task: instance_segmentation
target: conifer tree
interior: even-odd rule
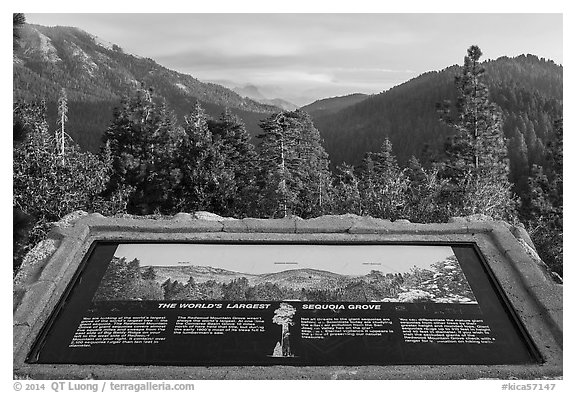
[[[523,221],[527,224],[527,228],[541,258],[558,274],[563,275],[563,122],[561,118],[554,125],[554,133],[546,148],[545,155],[546,160],[549,165],[545,168],[537,165],[533,166],[528,182],[529,193],[522,201],[521,214]]]
[[[47,232],[51,223],[76,210],[95,211],[114,210],[100,195],[104,191],[109,178],[111,169],[107,164],[92,153],[82,151],[72,143],[65,146],[64,156],[66,160],[62,163],[62,155],[56,150],[56,136],[49,132],[46,116],[46,108],[44,103],[32,103],[16,102],[13,116],[27,130],[25,140],[14,146],[13,157],[13,206],[28,215],[35,218],[36,222],[30,233],[29,244],[18,244],[22,253],[16,253],[14,257],[19,258],[27,248],[41,240]],[[20,262],[15,259],[15,265]]]
[[[264,209],[264,214],[268,216],[277,216],[284,217],[290,214],[306,217],[318,215],[328,210],[329,204],[328,198],[331,179],[328,157],[322,146],[318,131],[314,126],[309,116],[305,112],[297,111],[277,113],[260,123],[263,133],[257,137],[261,138],[260,151],[260,169],[259,178],[261,189],[261,205]]]
[[[422,223],[433,222],[445,222],[449,218],[449,212],[443,200],[443,191],[447,180],[439,178],[437,168],[424,168],[417,158],[412,157],[409,162],[405,172],[409,182],[409,186],[406,190],[406,216],[410,221]]]
[[[382,146],[380,151],[367,153],[364,160],[360,171],[361,175],[361,192],[363,203],[365,213],[375,217],[390,219],[402,218],[406,202],[406,192],[408,185],[408,180],[399,165],[392,151],[392,145],[387,138]]]
[[[57,137],[58,151],[61,158],[62,165],[64,164],[65,158],[65,145],[67,137],[69,138],[65,131],[65,124],[68,120],[68,103],[66,91],[63,87],[60,94],[58,101],[58,114],[57,123],[59,124],[60,128],[57,133]]]
[[[330,200],[330,189],[332,181],[332,177],[329,167],[330,164],[328,155],[323,146],[319,132],[315,127],[310,117],[306,112],[300,111],[294,111],[298,115],[299,123],[301,128],[300,135],[297,146],[297,153],[304,161],[304,170],[302,182],[303,186],[301,193],[301,206],[298,213],[302,218],[318,216],[323,214],[329,210]]]
[[[226,172],[233,174],[232,183],[227,191],[228,198],[223,201],[223,213],[228,216],[244,217],[256,214],[257,200],[255,196],[258,192],[256,183],[257,163],[257,155],[254,146],[249,140],[249,136],[245,126],[241,119],[226,108],[219,119],[209,121],[208,125],[214,140],[220,147],[224,162],[224,168]]]
[[[526,144],[524,135],[517,128],[513,128],[512,135],[508,143],[508,148],[510,160],[510,179],[514,186],[515,192],[519,195],[525,194],[527,191],[527,180],[529,173],[530,166],[529,165],[529,157],[527,144]]]
[[[208,210],[221,214],[226,211],[227,203],[230,199],[230,194],[234,194],[233,182],[234,176],[232,168],[226,168],[224,156],[221,151],[221,142],[215,141],[208,125],[208,117],[198,100],[193,110],[184,120],[183,134],[177,149],[175,160],[180,173],[180,183],[175,194],[175,199],[177,203],[177,210],[182,211]]]
[[[142,272],[142,276],[141,274],[143,280],[155,280],[156,278],[156,273],[153,266],[149,266]]]
[[[360,181],[353,166],[343,163],[336,168],[336,174],[334,182],[331,188],[331,214],[343,214],[350,213],[360,215],[362,214],[362,202],[360,192]]]
[[[454,134],[445,145],[446,158],[442,165],[442,176],[450,180],[449,202],[452,206],[455,215],[467,215],[481,213],[497,218],[514,218],[514,203],[511,193],[511,186],[508,179],[509,171],[506,146],[502,129],[502,119],[500,111],[495,104],[490,102],[488,89],[484,82],[484,69],[480,63],[481,51],[477,46],[471,46],[465,59],[461,75],[456,77],[455,82],[458,96],[454,110],[445,105],[442,109],[442,119],[454,128]]]
[[[175,118],[167,109],[164,103],[157,103],[153,100],[151,91],[139,90],[135,96],[122,98],[121,107],[114,111],[112,123],[105,133],[104,138],[105,145],[109,150],[111,156],[114,172],[109,185],[109,194],[127,186],[130,190],[128,209],[130,213],[143,214],[149,214],[157,211],[170,213],[174,210],[172,194],[174,186],[178,183],[177,171],[173,163],[173,153],[179,136],[175,123]]]
[[[296,309],[288,303],[280,303],[279,308],[274,311],[274,315],[272,321],[282,327],[280,343],[279,347],[280,349],[279,353],[274,353],[273,356],[277,356],[288,357],[293,356],[291,351],[290,344],[289,335],[290,337],[289,328],[290,326],[294,325],[293,318],[296,312]]]
[[[182,286],[176,287],[176,291],[171,294],[172,299],[179,300],[199,300],[200,295],[197,284],[192,276],[189,276],[187,283]]]
[[[292,169],[297,170],[297,164],[293,166],[291,152],[295,151],[296,130],[289,126],[289,121],[285,113],[281,112],[270,117],[261,122],[260,127],[264,132],[257,137],[261,139],[260,148],[260,168],[259,179],[261,187],[260,204],[263,214],[272,217],[278,216],[286,217],[296,203],[296,194],[292,182]]]

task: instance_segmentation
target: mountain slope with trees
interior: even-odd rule
[[[368,98],[369,95],[358,93],[348,95],[328,98],[327,98],[316,101],[301,108],[304,111],[310,114],[313,118],[317,118],[336,113],[343,109],[361,102]]]
[[[181,121],[199,99],[209,115],[218,116],[226,107],[243,119],[250,134],[255,135],[258,131],[258,122],[279,109],[241,97],[236,93],[220,85],[201,82],[191,76],[170,70],[149,59],[125,53],[118,45],[104,42],[98,38],[74,27],[47,27],[36,25],[24,25],[20,30],[20,47],[15,50],[13,65],[14,99],[30,100],[41,99],[46,100],[48,125],[55,124],[57,113],[57,101],[62,88],[66,89],[70,114],[68,127],[71,137],[83,148],[94,152],[99,149],[102,135],[112,117],[113,108],[119,105],[121,98],[139,87],[152,88],[155,94],[161,96]]]
[[[324,270],[308,269],[297,269],[265,274],[249,274],[213,268],[208,266],[169,267],[165,266],[142,266],[137,258],[130,261],[123,257],[113,257],[94,296],[93,301],[168,300],[191,301],[198,300],[221,301],[280,301],[288,299],[306,301],[347,301],[370,302],[374,301],[397,302],[476,303],[476,299],[455,257],[450,257],[443,261],[434,262],[427,268],[411,267],[410,271],[402,273],[393,273],[374,270],[367,274],[356,276],[344,275]]]
[[[343,162],[358,165],[366,152],[376,151],[388,138],[394,147],[394,152],[400,163],[406,164],[413,155],[426,164],[443,150],[445,138],[451,134],[450,126],[441,122],[436,109],[436,104],[448,100],[455,101],[456,91],[453,80],[461,71],[461,66],[453,66],[440,71],[428,72],[378,95],[371,96],[361,102],[330,114],[311,112],[314,123],[324,140],[326,149],[334,167]],[[510,178],[514,183],[525,182],[527,174],[533,164],[543,165],[544,147],[552,138],[554,122],[562,117],[563,92],[563,66],[531,55],[523,55],[513,58],[504,57],[481,63],[486,70],[485,81],[488,87],[490,100],[501,108],[504,122],[503,127],[509,146],[512,173]]]
[[[20,217],[31,217],[35,223],[28,239],[15,224],[15,270],[24,252],[42,239],[53,222],[78,209],[110,215],[128,213],[139,215],[166,214],[204,210],[231,217],[284,217],[295,215],[303,218],[351,213],[394,220],[407,219],[416,222],[444,222],[457,215],[484,214],[515,223],[524,222],[542,257],[557,272],[562,275],[562,176],[561,67],[531,56],[480,63],[480,48],[470,47],[463,66],[422,76],[336,113],[332,117],[365,133],[364,138],[342,132],[341,137],[354,137],[339,154],[354,152],[355,166],[340,164],[336,158],[336,170],[330,171],[330,159],[310,115],[302,110],[259,113],[258,149],[251,143],[247,125],[233,111],[198,99],[182,103],[184,112],[170,106],[170,99],[163,94],[174,85],[173,72],[154,79],[163,72],[159,65],[149,73],[152,79],[133,83],[119,101],[109,120],[97,123],[105,137],[95,153],[85,152],[74,142],[74,99],[80,96],[88,106],[91,99],[110,104],[110,90],[101,83],[97,85],[91,77],[106,69],[103,62],[96,61],[110,51],[121,53],[118,47],[105,47],[106,52],[89,52],[75,41],[57,40],[35,31],[36,43],[27,47],[25,39],[18,39],[16,49],[41,65],[35,72],[33,61],[24,65],[21,57],[15,56],[15,81],[23,68],[42,80],[42,73],[71,71],[64,88],[45,77],[46,85],[34,95],[24,97],[16,84],[14,107],[14,182],[13,205]],[[431,143],[428,155],[418,150],[436,129],[437,154]],[[359,151],[363,143],[373,143],[384,136],[378,151]],[[53,101],[54,120],[47,121],[46,102]],[[153,64],[152,60],[140,59],[129,64],[144,67]],[[165,286],[164,291],[195,290],[191,282],[186,290]],[[93,46],[105,45],[83,32]],[[382,133],[371,134],[375,118]],[[517,131],[518,137],[505,139],[507,130]],[[73,55],[83,60],[63,65]],[[209,108],[220,108],[219,117],[209,113]],[[74,36],[76,29],[55,29]],[[353,289],[359,293],[366,289],[363,284]],[[95,114],[105,119],[105,113],[96,110]],[[346,121],[341,114],[355,115]],[[408,157],[411,148],[418,157]]]
[[[271,105],[284,110],[293,110],[298,109],[298,106],[290,102],[280,98],[273,98],[271,99],[264,95],[258,88],[258,87],[251,84],[246,85],[241,87],[236,87],[231,89],[243,97],[253,100],[262,104]]]

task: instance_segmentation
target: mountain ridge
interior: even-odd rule
[[[323,270],[309,268],[293,269],[289,269],[278,272],[255,274],[235,271],[208,266],[194,265],[173,265],[169,266],[153,266],[156,273],[156,281],[160,284],[164,282],[169,278],[173,281],[187,282],[189,277],[193,277],[195,282],[199,284],[214,280],[219,283],[223,283],[228,284],[233,281],[244,278],[248,281],[248,284],[253,286],[261,284],[273,284],[283,287],[305,289],[313,288],[321,283],[324,285],[336,285],[344,282],[356,280],[368,275],[360,276],[350,276]],[[140,268],[143,270],[148,266],[144,266]]]
[[[258,103],[218,84],[200,81],[192,76],[170,70],[151,59],[125,53],[122,48],[75,27],[48,27],[37,25],[25,25],[22,29],[21,48],[13,54],[14,99],[46,99],[48,109],[47,118],[51,129],[56,129],[56,103],[62,87],[67,90],[69,109],[67,131],[82,148],[93,151],[100,149],[102,135],[111,122],[113,108],[119,106],[120,98],[137,88],[153,88],[155,93],[163,98],[181,121],[198,99],[210,116],[217,117],[228,107],[246,123],[247,130],[252,137],[260,133],[260,121],[281,109],[281,102],[275,106]],[[309,112],[324,141],[324,146],[330,157],[332,168],[343,162],[358,165],[366,152],[378,150],[386,138],[390,138],[395,153],[402,165],[413,155],[425,162],[440,152],[446,138],[453,131],[441,122],[435,108],[435,103],[455,99],[454,77],[458,74],[461,66],[454,65],[439,71],[429,71],[376,95],[354,94],[318,100],[301,108]],[[503,109],[505,135],[508,140],[513,181],[517,181],[535,164],[544,164],[544,147],[552,134],[553,122],[562,116],[562,66],[530,54],[511,58],[505,56],[484,62],[491,99]],[[526,145],[526,158],[518,154]]]
[[[265,94],[260,91],[258,87],[252,84],[248,84],[241,87],[236,87],[232,89],[241,96],[253,100],[262,104],[275,106],[283,110],[292,111],[299,108],[298,106],[284,99],[280,98],[275,98],[269,99]]]
[[[453,256],[431,264],[428,268],[414,268],[409,272],[398,274],[374,270],[362,275],[348,275],[312,268],[290,269],[273,273],[249,274],[208,266],[193,265],[183,266],[154,266],[154,281],[158,287],[165,288],[165,293],[180,284],[181,292],[175,296],[191,296],[191,301],[197,298],[217,300],[224,298],[231,300],[240,300],[249,295],[253,300],[279,300],[288,297],[293,300],[306,300],[302,297],[312,296],[313,301],[370,301],[393,302],[432,301],[447,303],[477,303],[467,280],[459,266],[457,258]],[[140,271],[148,273],[149,266],[140,266]]]
[[[192,109],[196,101],[200,101],[209,115],[216,117],[227,107],[244,120],[251,136],[259,132],[258,125],[261,120],[280,109],[242,97],[228,88],[212,83],[202,82],[192,76],[171,70],[150,59],[126,53],[120,48],[76,27],[50,27],[27,24],[21,30],[20,48],[14,52],[13,65],[14,99],[36,100],[43,99],[47,101],[49,124],[55,128],[56,103],[62,87],[66,89],[69,102],[69,133],[83,148],[94,151],[99,148],[100,138],[112,118],[112,108],[118,105],[122,96],[129,94],[139,87],[153,88],[156,95],[161,96],[180,119]]]
[[[429,71],[381,93],[371,96],[356,104],[327,115],[320,113],[310,114],[323,139],[333,167],[343,162],[358,166],[367,151],[378,151],[387,137],[392,143],[394,152],[401,164],[406,164],[411,155],[425,161],[441,153],[446,139],[454,131],[441,121],[435,105],[449,99],[455,103],[456,95],[454,80],[461,70],[460,66],[454,65],[439,71]],[[509,144],[509,155],[513,169],[512,179],[516,180],[534,164],[543,164],[544,147],[552,135],[554,121],[562,117],[563,94],[562,81],[563,66],[532,55],[522,55],[512,58],[504,56],[497,59],[483,62],[486,83],[489,88],[491,100],[501,108],[503,113],[503,130]],[[520,164],[514,154],[522,148],[523,139],[527,142],[528,160]]]
[[[359,93],[353,93],[343,96],[339,96],[324,98],[313,102],[300,108],[302,110],[306,111],[312,116],[322,116],[335,113],[343,109],[361,102],[370,97],[370,95]]]

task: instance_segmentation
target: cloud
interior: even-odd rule
[[[524,53],[532,53],[562,63],[562,14],[253,14],[27,14],[27,19],[32,23],[76,26],[122,47],[130,53],[151,58],[166,67],[190,74],[199,79],[234,81],[238,84],[274,85],[288,96],[310,98],[357,92],[378,92],[389,88],[425,71],[436,70],[462,62],[467,48],[472,44],[479,44],[487,58]]]

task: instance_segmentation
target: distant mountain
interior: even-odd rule
[[[406,163],[412,155],[425,159],[441,151],[446,138],[453,131],[440,121],[434,105],[447,99],[454,101],[456,96],[454,78],[460,71],[460,66],[453,66],[440,71],[428,72],[393,88],[336,111],[325,112],[313,106],[310,114],[323,139],[333,166],[343,162],[359,164],[366,152],[379,150],[385,138],[389,138],[400,162]],[[563,97],[563,67],[552,62],[532,55],[524,55],[513,58],[503,57],[485,62],[486,78],[491,98],[503,111],[505,137],[508,139],[513,181],[519,180],[533,163],[542,163],[544,147],[552,134],[553,122],[562,117]]]
[[[451,256],[445,259],[432,263],[426,268],[411,267],[410,271],[402,273],[373,270],[363,275],[349,275],[314,269],[291,269],[274,273],[254,274],[237,272],[210,266],[191,265],[185,261],[169,266],[141,266],[138,258],[128,262],[125,258],[113,257],[100,283],[94,299],[98,301],[138,300],[267,301],[296,300],[317,302],[321,301],[370,302],[425,302],[448,303],[476,303],[475,298],[455,256]]]
[[[104,41],[75,27],[47,27],[36,25],[25,25],[22,29],[21,48],[14,54],[13,63],[14,99],[45,99],[49,107],[48,120],[52,127],[56,127],[56,104],[61,88],[65,88],[69,99],[68,132],[83,147],[93,151],[98,149],[101,136],[109,124],[112,117],[112,109],[117,106],[122,96],[143,85],[147,88],[153,88],[155,93],[163,98],[180,119],[191,110],[195,102],[199,99],[209,115],[218,116],[227,106],[245,121],[249,132],[253,135],[259,132],[259,121],[279,109],[248,99],[220,85],[202,82],[189,75],[170,70],[149,59],[126,53],[119,46]]]
[[[276,107],[280,108],[287,111],[293,111],[299,108],[298,106],[290,102],[280,98],[273,98],[275,99],[270,99],[262,101],[259,101],[259,102],[275,106]]]
[[[237,272],[224,269],[207,266],[187,265],[180,265],[176,266],[153,266],[156,273],[156,281],[160,283],[165,281],[169,278],[173,281],[178,281],[182,283],[186,283],[191,275],[197,283],[204,283],[210,280],[214,280],[218,283],[229,283],[234,280],[242,278],[246,278],[249,284],[253,286],[266,283],[274,284],[280,287],[285,287],[294,289],[328,287],[333,287],[337,284],[341,284],[351,279],[351,277],[345,276],[330,272],[312,269],[302,269],[286,270],[281,272],[257,275],[253,274]]]
[[[267,98],[259,91],[259,90],[257,86],[250,84],[249,84],[242,86],[233,88],[232,90],[239,94],[240,96],[249,98],[255,100],[263,100]]]
[[[334,288],[342,286],[347,283],[354,280],[354,277],[316,269],[295,269],[293,270],[286,270],[281,272],[262,275],[258,277],[256,284],[270,282],[268,283],[275,284],[279,287],[285,287],[295,289],[315,289]]]
[[[160,284],[169,278],[173,281],[178,281],[182,283],[186,283],[191,275],[197,283],[203,283],[210,280],[214,280],[219,283],[229,283],[230,281],[244,277],[249,279],[249,281],[255,281],[259,276],[243,273],[207,266],[187,265],[180,265],[176,266],[153,266],[156,273],[156,279]],[[146,267],[142,267],[144,270]]]
[[[349,95],[322,99],[302,107],[301,110],[305,111],[314,117],[320,117],[333,114],[343,109],[361,102],[368,98],[369,95],[358,93]]]
[[[294,111],[292,110],[298,109],[298,106],[286,100],[280,98],[276,98],[270,99],[260,91],[258,87],[249,83],[248,85],[231,89],[236,92],[243,97],[251,99],[262,104],[271,105],[283,110]]]
[[[188,285],[191,276],[194,287],[185,292],[203,298],[222,295],[222,291],[213,291],[218,285],[222,288],[244,280],[243,289],[250,296],[256,296],[253,300],[281,300],[286,298],[304,300],[319,299],[345,301],[378,301],[393,302],[432,301],[440,303],[477,303],[474,296],[456,258],[452,257],[431,264],[429,269],[421,269],[413,268],[411,272],[400,274],[384,273],[374,270],[367,274],[356,276],[340,274],[328,271],[307,268],[303,269],[290,269],[275,273],[259,274],[244,273],[207,266],[186,265],[170,266],[154,266],[156,285],[160,286],[169,279],[172,283],[177,282]],[[211,287],[211,292],[202,295],[201,291]],[[148,267],[144,266],[140,268],[142,272],[147,271]],[[260,292],[250,292],[251,287],[253,291],[259,288]],[[257,297],[265,295],[265,299]]]

